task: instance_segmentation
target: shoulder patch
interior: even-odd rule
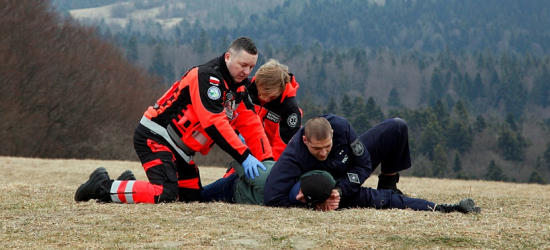
[[[217,86],[218,86],[220,82],[218,78],[211,76],[210,77],[210,81],[209,79],[210,84]]]
[[[298,117],[296,113],[291,114],[288,118],[287,121],[288,126],[292,128],[296,127],[298,122]]]
[[[357,156],[362,156],[364,153],[364,146],[360,139],[359,140],[359,136],[355,141],[350,144],[353,153]]]
[[[217,100],[221,97],[221,93],[220,89],[216,86],[212,86],[208,89],[207,93],[208,97],[213,100]]]
[[[359,180],[359,178],[358,174],[354,173],[347,173],[348,178],[351,183],[361,184]]]

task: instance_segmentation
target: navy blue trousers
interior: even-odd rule
[[[386,173],[395,173],[409,168],[412,166],[409,148],[408,133],[408,127],[404,119],[396,117],[385,120],[361,135],[360,138],[367,149],[370,155],[373,171],[381,164],[381,172]],[[405,209],[407,208],[424,211],[433,210],[435,203],[421,199],[405,197],[398,194],[391,190],[380,190],[364,187],[362,187],[359,192],[353,195],[341,197],[340,208],[350,208],[355,207],[385,209]]]
[[[234,173],[229,176],[219,179],[214,182],[203,187],[201,194],[201,202],[210,202],[217,201],[222,202],[235,203],[235,198],[234,200],[236,184],[238,177],[236,173]]]
[[[353,195],[341,197],[339,208],[358,208],[356,207],[365,208],[388,209],[410,209],[418,211],[429,211],[434,209],[435,203],[422,199],[406,197],[398,194],[390,189],[379,190],[365,187],[361,187],[359,191]]]
[[[404,119],[395,117],[386,120],[378,124],[361,135],[360,138],[370,155],[373,172],[381,164],[381,173],[395,173],[407,169],[411,167],[411,160],[409,148],[408,133],[408,127]]]

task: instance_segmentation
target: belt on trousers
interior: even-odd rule
[[[188,164],[192,159],[195,152],[188,147],[178,138],[176,133],[171,126],[168,126],[168,129],[163,127],[147,118],[147,117],[143,116],[139,123],[149,129],[153,132],[163,137],[176,151]],[[175,136],[176,138],[172,140],[172,136]]]

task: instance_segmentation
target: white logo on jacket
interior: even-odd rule
[[[298,117],[296,113],[291,114],[288,118],[287,121],[288,126],[293,128],[297,126],[298,121]]]
[[[212,86],[208,89],[207,93],[208,97],[213,100],[217,100],[221,97],[221,93],[220,89],[216,86]]]

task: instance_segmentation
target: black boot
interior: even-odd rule
[[[80,186],[77,190],[74,197],[75,201],[79,202],[84,201],[88,201],[91,199],[99,199],[103,201],[110,200],[109,189],[110,188],[106,187],[109,182],[113,183],[112,182],[105,168],[99,167],[90,174],[89,180]]]
[[[403,195],[403,192],[397,188],[396,184],[399,182],[399,173],[394,174],[396,175],[387,175],[381,174],[378,176],[379,180],[377,188],[378,190],[385,189],[389,189],[393,190],[398,194]]]
[[[116,179],[119,180],[136,180],[136,178],[132,171],[130,170],[126,170]]]
[[[446,204],[436,205],[435,210],[436,211],[446,213],[455,212],[459,212],[467,214],[470,213],[479,213],[481,212],[481,208],[475,206],[475,201],[471,198],[465,198],[460,201],[459,204]]]

